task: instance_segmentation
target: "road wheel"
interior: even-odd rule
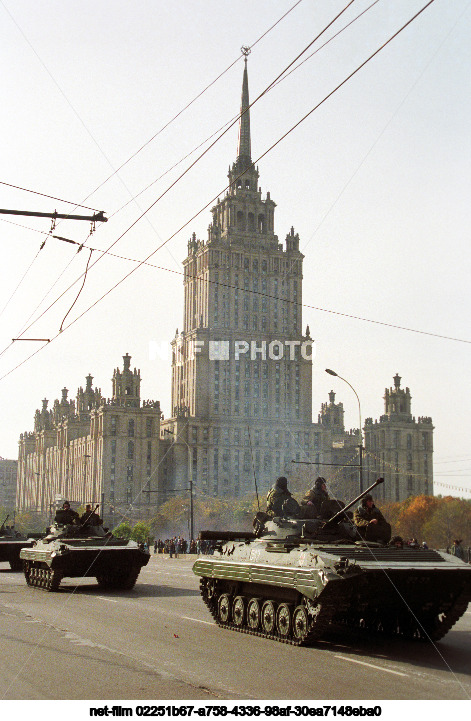
[[[252,630],[256,630],[259,628],[261,615],[260,608],[260,600],[257,598],[253,598],[248,602],[247,611],[247,623],[248,627]]]
[[[228,623],[230,618],[231,610],[231,605],[230,596],[227,594],[223,594],[219,597],[218,608],[218,614],[219,620],[223,623]]]
[[[307,612],[305,606],[297,606],[293,613],[293,633],[294,637],[298,640],[303,640],[307,636],[309,625],[309,621]]]
[[[278,606],[276,618],[276,628],[279,635],[283,638],[287,638],[290,636],[292,624],[291,613],[292,613],[290,604],[283,603]]]
[[[48,591],[53,592],[57,591],[59,587],[61,580],[62,580],[62,576],[60,572],[56,570],[49,570],[47,588]]]
[[[268,600],[263,603],[261,613],[261,620],[262,628],[266,634],[273,634],[275,629],[276,615],[275,605],[272,600]]]
[[[30,562],[26,561],[23,561],[23,570],[25,578],[27,585],[31,586],[32,584],[31,573]]]
[[[245,621],[246,599],[242,596],[237,596],[234,600],[232,612],[234,625],[238,627],[242,627],[244,625]]]

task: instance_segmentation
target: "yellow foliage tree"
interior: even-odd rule
[[[471,502],[466,500],[450,497],[446,497],[439,500],[439,503],[433,514],[425,523],[423,529],[424,533],[434,546],[439,547],[450,547],[454,539],[459,539],[463,541],[463,546],[471,546]]]

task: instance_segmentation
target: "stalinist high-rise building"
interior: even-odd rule
[[[302,298],[303,256],[299,249],[299,237],[292,227],[282,245],[275,233],[275,203],[268,192],[262,197],[258,170],[252,162],[248,77],[245,57],[237,155],[228,173],[229,185],[227,191],[211,210],[212,218],[206,241],[192,237],[188,244],[188,255],[184,262],[184,311],[183,328],[172,341],[172,417],[162,423],[162,432],[174,447],[175,454],[169,454],[167,473],[179,487],[187,481],[189,472],[202,492],[220,496],[242,495],[254,489],[254,469],[260,489],[265,490],[281,472],[292,468],[292,459],[307,459],[314,444],[314,428],[312,424],[312,378],[311,341],[308,328],[303,335],[301,308]]]

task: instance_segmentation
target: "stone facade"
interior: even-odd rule
[[[385,388],[384,405],[384,413],[377,422],[370,418],[366,418],[364,431],[365,437],[365,467],[367,481],[373,482],[376,477],[383,476],[387,482],[377,489],[380,497],[390,501],[403,501],[409,496],[422,494],[433,495],[433,426],[431,417],[413,417],[411,411],[411,396],[409,388],[401,389],[401,377],[397,373],[394,378],[394,388]]]
[[[140,371],[130,369],[130,355],[123,356],[123,370],[116,368],[113,374],[111,399],[103,398],[100,388],[93,388],[91,375],[87,375],[85,388],[79,387],[75,401],[67,399],[68,390],[64,387],[61,400],[54,401],[52,410],[48,410],[48,401],[44,398],[41,409],[35,412],[34,431],[21,434],[19,445],[17,510],[33,510],[45,514],[60,499],[67,499],[77,504],[96,503],[104,504],[105,515],[130,507],[147,508],[157,505],[160,489],[158,472],[160,457],[160,405],[158,401],[140,401]]]
[[[15,508],[17,477],[18,460],[11,460],[0,457],[0,506],[12,512]],[[0,525],[1,523],[3,519],[0,519]]]

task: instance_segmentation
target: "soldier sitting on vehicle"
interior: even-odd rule
[[[329,501],[329,495],[327,491],[326,481],[323,477],[318,477],[315,482],[314,487],[309,490],[301,501],[301,517],[306,518],[312,518],[323,517],[323,511],[326,507],[326,502]]]
[[[62,509],[57,510],[55,516],[54,520],[56,523],[64,525],[69,524],[80,524],[80,516],[76,511],[72,510],[68,501],[64,501]]]
[[[380,541],[388,543],[391,536],[391,527],[386,521],[380,510],[375,506],[371,495],[368,494],[362,499],[360,504],[354,513],[353,519],[357,530],[361,537],[368,541]]]
[[[85,512],[80,518],[80,522],[82,526],[99,526],[103,524],[102,520],[96,512],[92,509],[91,504],[87,504]]]
[[[273,486],[269,491],[267,495],[267,515],[271,518],[278,516],[283,516],[296,517],[299,513],[300,509],[299,505],[288,490],[286,477],[279,477]]]

